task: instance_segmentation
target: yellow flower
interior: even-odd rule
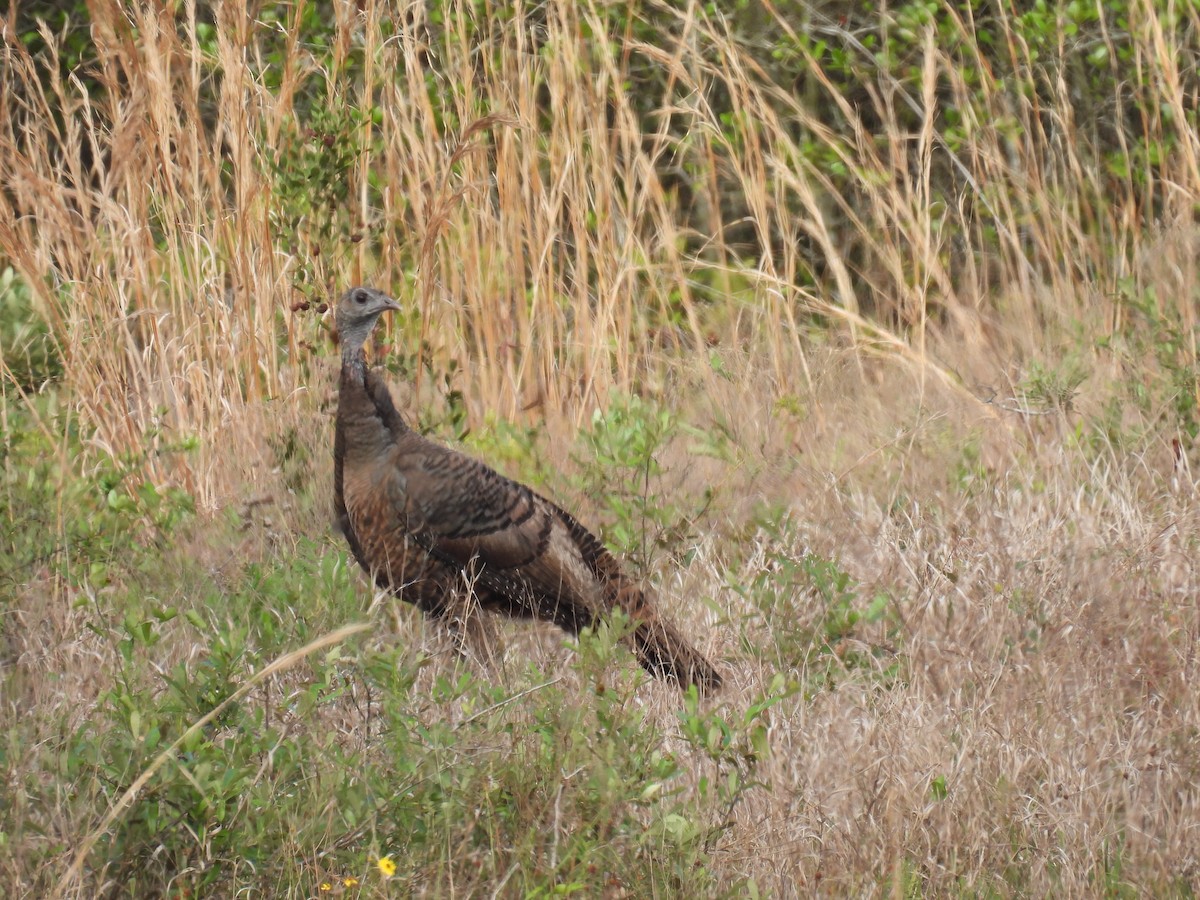
[[[319,891],[324,892],[328,892],[332,890],[332,884],[329,882],[323,882],[319,884]]]
[[[389,856],[385,856],[377,860],[377,866],[384,878],[391,878],[396,874],[397,868],[395,861]]]
[[[347,876],[342,879],[342,883],[344,887],[354,887],[358,885],[359,881],[356,877],[352,876]]]

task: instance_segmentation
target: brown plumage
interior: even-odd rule
[[[379,291],[358,286],[345,293],[335,312],[343,353],[335,441],[335,515],[355,557],[379,585],[438,619],[452,614],[467,590],[483,609],[552,622],[573,635],[616,608],[624,611],[635,625],[628,639],[641,664],[650,672],[711,693],[722,684],[718,671],[655,611],[651,593],[628,578],[608,550],[574,518],[547,499],[459,452],[432,442],[408,428],[395,407],[385,383],[367,368],[362,349],[380,314],[400,306]]]

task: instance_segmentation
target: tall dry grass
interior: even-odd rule
[[[316,480],[330,429],[319,408],[332,387],[326,324],[310,307],[361,280],[395,291],[407,307],[384,350],[423,383],[413,407],[443,399],[429,376],[451,370],[472,420],[535,418],[563,442],[550,462],[569,467],[568,436],[611,397],[641,392],[675,406],[688,424],[730,435],[732,466],[694,459],[680,436],[664,458],[689,497],[715,484],[719,505],[685,572],[665,572],[664,596],[707,597],[717,611],[709,646],[730,669],[729,706],[756,695],[789,660],[782,640],[812,624],[807,594],[769,615],[736,589],[810,551],[842,563],[867,593],[888,593],[901,622],[902,680],[856,679],[798,694],[771,711],[772,754],[757,774],[768,786],[734,808],[714,861],[723,884],[748,876],[778,896],[875,890],[1096,895],[1128,881],[1145,891],[1197,886],[1197,594],[1195,490],[1186,400],[1197,398],[1199,138],[1184,123],[1196,110],[1196,10],[1140,0],[1100,30],[1121,89],[1112,110],[1141,118],[1116,138],[1128,142],[1127,168],[1103,164],[1104,119],[1079,117],[1069,65],[1031,49],[1007,10],[980,22],[957,6],[941,8],[961,40],[950,48],[928,33],[902,82],[840,21],[762,4],[754,31],[697,3],[644,5],[654,29],[611,30],[611,7],[603,2],[449,6],[444,20],[370,1],[337,5],[329,48],[306,44],[298,5],[272,26],[245,4],[225,3],[211,24],[192,6],[94,5],[98,92],[56,74],[60,37],[45,33],[46,56],[32,57],[8,24],[0,64],[0,252],[34,289],[67,366],[62,386],[97,454],[131,454],[152,480],[179,482],[210,508],[251,487],[278,487],[264,439],[292,426],[312,445]],[[354,149],[332,232],[312,217],[289,230],[279,212],[297,201],[279,178],[316,107],[363,112],[347,119]],[[857,59],[864,86],[853,98],[813,54],[801,82],[780,82],[755,42],[788,38],[803,57],[806,35],[837,43]],[[994,76],[979,45],[984,29],[1037,89],[1025,92]],[[38,657],[76,673],[76,703],[97,676],[65,643]],[[791,531],[752,524],[760,501],[788,509]],[[320,527],[298,516],[276,542]],[[666,696],[646,701],[662,722],[675,714]],[[551,659],[557,639],[519,648]],[[1133,382],[1146,402],[1114,403]],[[1082,386],[1063,370],[1077,363],[1089,374]],[[196,450],[168,452],[190,435]]]
[[[926,39],[915,86],[899,83],[861,48],[867,94],[850,103],[810,58],[804,85],[776,84],[729,22],[694,5],[649,4],[655,33],[610,33],[611,10],[600,4],[548,4],[480,17],[471,3],[451,4],[445,23],[427,21],[423,10],[372,3],[338,9],[331,50],[305,46],[297,6],[272,27],[238,4],[223,4],[207,31],[197,10],[141,5],[97,11],[95,89],[58,73],[58,36],[45,32],[45,52],[33,59],[9,24],[5,33],[0,248],[33,287],[59,341],[83,416],[105,452],[143,452],[188,434],[200,437],[200,451],[169,471],[210,505],[219,493],[221,462],[206,448],[250,406],[312,388],[306,348],[320,344],[321,328],[295,311],[297,286],[326,299],[359,279],[378,282],[414,305],[422,354],[470,362],[463,388],[473,408],[513,417],[529,407],[578,423],[612,391],[633,391],[668,347],[718,342],[786,379],[804,365],[806,327],[815,313],[844,328],[867,349],[897,355],[953,384],[966,359],[1001,360],[1075,320],[1110,325],[1124,316],[1116,286],[1137,278],[1151,212],[1166,224],[1188,214],[1198,179],[1196,134],[1170,125],[1186,119],[1196,86],[1179,35],[1147,1],[1132,8],[1125,35],[1104,34],[1132,50],[1124,84],[1161,117],[1140,127],[1169,152],[1141,157],[1141,180],[1097,169],[1097,122],[1075,122],[1066,74],[1036,60],[1001,14],[986,23],[1034,85],[1044,80],[1050,104],[990,80],[972,17],[953,13],[962,41],[952,54]],[[283,201],[273,171],[312,104],[363,110],[342,213],[359,243],[299,231],[286,242],[273,215]],[[855,36],[817,15],[806,25],[768,6],[765,33],[795,36],[797,27],[855,49]],[[625,87],[648,69],[658,73],[658,94],[630,96]],[[965,118],[954,136],[939,132],[937,112],[950,105]],[[1161,299],[1194,325],[1194,305],[1177,293]],[[837,109],[850,128],[834,133],[818,115]],[[731,229],[750,234],[752,247],[729,244]],[[964,81],[964,57],[983,80]],[[854,173],[849,195],[834,170]],[[708,98],[728,96],[724,117]]]

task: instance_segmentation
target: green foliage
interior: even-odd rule
[[[1129,315],[1123,319],[1121,328],[1098,342],[1099,349],[1110,351],[1122,366],[1138,369],[1139,377],[1125,379],[1126,400],[1144,413],[1160,412],[1170,429],[1178,429],[1193,443],[1200,432],[1200,364],[1196,351],[1200,330],[1193,315],[1185,314],[1183,304],[1166,303],[1160,300],[1153,289],[1139,290],[1131,278],[1120,283],[1120,295]],[[1157,367],[1146,367],[1143,362],[1148,359],[1155,361]]]
[[[1053,368],[1037,361],[1031,363],[1029,371],[1018,387],[1019,392],[1030,410],[1041,412],[1071,412],[1080,386],[1089,375],[1080,360],[1069,358]]]
[[[28,392],[38,390],[42,384],[61,375],[62,365],[57,346],[43,318],[38,315],[33,307],[32,293],[12,268],[8,267],[0,271],[0,357],[10,376],[21,389]]]
[[[96,46],[89,33],[90,15],[86,0],[51,0],[34,4],[24,4],[14,7],[17,32],[23,45],[33,55],[45,54],[48,48],[42,29],[57,37],[59,71],[58,75],[85,73],[96,60]]]
[[[702,711],[694,688],[689,688],[684,709],[679,713],[684,738],[714,764],[715,775],[701,777],[698,792],[702,801],[714,801],[725,816],[705,839],[710,847],[729,822],[735,806],[753,790],[763,787],[755,778],[759,764],[770,757],[770,710],[797,691],[797,686],[789,683],[783,675],[777,674],[765,691],[752,697],[740,715],[730,716],[728,709]]]
[[[541,427],[521,425],[488,412],[483,428],[466,432],[462,437],[470,452],[490,465],[524,483],[536,488],[546,482],[549,474],[542,446],[543,433]]]
[[[965,495],[976,496],[987,489],[993,480],[991,472],[982,460],[981,443],[978,435],[973,435],[965,440],[957,436],[951,436],[957,450],[952,472],[956,489]]]
[[[328,296],[329,280],[324,274],[342,271],[355,243],[364,237],[359,230],[361,217],[356,215],[356,199],[351,195],[352,173],[365,146],[364,127],[369,114],[343,97],[315,98],[305,120],[288,121],[280,136],[278,152],[266,161],[270,169],[268,180],[272,185],[272,224],[276,238],[297,262],[292,274],[293,287],[311,303],[320,303]]]
[[[927,895],[926,878],[922,868],[911,859],[905,858],[900,863],[895,872],[889,874],[888,878],[880,883],[880,888],[886,888],[890,896],[907,900],[919,900]]]
[[[612,401],[606,410],[595,410],[590,427],[580,434],[585,453],[574,456],[581,472],[579,476],[581,491],[599,501],[602,511],[604,541],[620,555],[645,570],[649,565],[656,549],[675,549],[686,540],[694,523],[707,507],[712,493],[691,500],[662,488],[664,471],[658,457],[680,429],[673,413],[636,396]]]
[[[336,701],[348,687],[335,654],[310,661],[304,682],[273,702],[270,688],[224,710],[207,728],[184,741],[173,764],[159,771],[97,852],[124,883],[151,885],[172,880],[182,871],[195,890],[218,890],[243,880],[252,872],[277,866],[279,849],[323,835],[328,823],[305,813],[316,804],[312,790],[355,781],[354,759],[346,757],[334,735],[295,727],[295,718]],[[165,745],[232,694],[247,674],[266,662],[249,629],[205,618],[197,613],[176,621],[173,611],[155,611],[151,619],[129,613],[120,626],[119,658],[115,659],[116,685],[103,695],[99,718],[77,729],[68,753],[73,781],[81,786],[104,785],[102,795],[112,799],[146,768]],[[158,647],[173,626],[169,639],[208,643],[208,652],[154,678]],[[319,757],[331,766],[315,774],[310,761]]]
[[[471,435],[466,398],[462,386],[464,371],[458,359],[454,358],[438,361],[429,342],[420,338],[421,328],[419,308],[414,304],[405,304],[405,310],[393,314],[395,343],[381,347],[380,359],[389,371],[397,376],[397,381],[410,385],[433,385],[432,397],[418,405],[413,414],[415,421],[411,426],[423,434],[437,435],[450,440],[464,441]]]
[[[901,658],[892,642],[899,638],[899,623],[893,599],[882,590],[865,596],[848,573],[836,563],[809,551],[795,552],[794,524],[783,510],[767,510],[759,518],[764,557],[748,584],[737,583],[732,576],[728,585],[758,609],[771,647],[769,657],[781,670],[801,673],[810,689],[833,687],[841,677],[867,676],[889,686],[901,676]],[[747,635],[745,643],[755,642]]]
[[[997,137],[1017,148],[1038,140],[1037,131],[1061,128],[1046,111],[1061,108],[1068,90],[1072,152],[1084,167],[1111,176],[1071,185],[1066,196],[1087,234],[1108,235],[1110,223],[1090,210],[1107,208],[1110,190],[1135,192],[1146,225],[1158,220],[1170,208],[1171,194],[1156,182],[1156,172],[1190,142],[1198,124],[1195,105],[1187,105],[1182,121],[1164,95],[1157,61],[1146,57],[1138,36],[1152,22],[1164,27],[1164,49],[1194,46],[1195,15],[1166,0],[1135,8],[1119,0],[1062,4],[1031,0],[999,7],[934,0],[907,0],[901,3],[862,3],[850,8],[780,8],[782,22],[755,5],[709,5],[707,14],[736,36],[772,85],[788,85],[787,102],[797,101],[822,129],[798,128],[795,153],[786,170],[812,171],[828,181],[831,196],[846,203],[844,223],[839,213],[828,214],[827,224],[850,238],[842,252],[866,268],[874,264],[872,243],[896,240],[892,221],[864,224],[860,211],[870,208],[883,172],[856,165],[852,134],[915,134],[931,116],[931,132],[939,150],[930,157],[929,210],[958,206],[964,196],[977,197],[981,212],[998,204],[989,187],[969,178],[961,162]],[[742,117],[719,84],[707,99],[723,126],[719,151],[738,159],[757,124]],[[990,213],[967,223],[977,234],[975,253],[1004,253]],[[1038,270],[1055,271],[1063,264],[1056,251],[1028,247],[1029,260]],[[1187,63],[1179,68],[1180,96],[1192,96],[1200,87],[1200,69]],[[735,182],[719,174],[723,203],[731,210],[746,209]],[[797,279],[822,281],[823,252],[814,247]],[[734,242],[752,255],[764,250],[748,232]],[[863,303],[893,310],[887,299],[864,292]],[[653,92],[654,73],[632,93]],[[935,48],[938,66],[927,67],[927,48]],[[928,78],[932,77],[932,105],[924,102]],[[877,236],[862,233],[863,227],[882,230]]]
[[[0,591],[14,589],[42,567],[67,584],[102,589],[113,579],[109,569],[124,555],[148,546],[159,547],[194,513],[193,499],[176,486],[158,486],[144,478],[143,458],[109,459],[94,467],[88,478],[81,478],[70,463],[81,450],[67,413],[59,409],[55,395],[44,395],[36,399],[39,417],[68,431],[65,448],[52,444],[50,436],[36,427],[30,416],[15,408],[8,413],[10,427],[0,448],[0,520],[5,526],[0,532]],[[194,445],[186,439],[161,452],[188,452]]]
[[[293,425],[284,428],[281,432],[268,436],[268,442],[273,452],[275,465],[282,474],[284,483],[292,492],[300,492],[305,488],[304,479],[310,471],[313,460],[311,450],[301,436],[298,428]]]
[[[679,790],[680,765],[663,735],[630,700],[630,691],[596,677],[618,650],[611,634],[584,635],[579,666],[600,688],[583,703],[533,671],[528,703],[465,675],[436,679],[432,706],[411,691],[422,662],[390,651],[310,659],[304,679],[273,704],[269,692],[228,708],[214,724],[184,745],[174,766],[162,770],[115,829],[101,852],[122,883],[150,885],[180,876],[196,890],[223,891],[237,884],[305,883],[311,877],[289,860],[320,859],[321,872],[370,879],[371,861],[387,855],[399,868],[394,889],[404,892],[432,884],[497,884],[506,877],[521,894],[559,893],[564,884],[586,895],[661,879],[690,895],[712,889],[704,861],[710,829]],[[76,732],[69,757],[77,784],[95,780],[117,790],[126,786],[181,729],[228,696],[242,675],[265,661],[244,633],[210,621],[219,636],[205,658],[176,666],[156,692],[131,688],[126,674],[105,699],[102,742],[91,725]],[[354,693],[377,699],[357,739],[318,726]],[[748,742],[740,730],[728,730],[723,744],[711,751],[723,761]],[[157,626],[137,627],[139,653],[150,659]],[[444,714],[457,705],[464,711],[458,722]],[[459,849],[447,858],[447,842]]]
[[[1141,895],[1141,891],[1123,877],[1126,852],[1126,839],[1123,829],[1113,837],[1104,841],[1101,848],[1100,858],[1095,869],[1091,874],[1091,879],[1098,893],[1106,897],[1122,900],[1131,900]],[[1183,884],[1175,886],[1176,890],[1169,893],[1181,896],[1192,896],[1191,889],[1178,890]]]

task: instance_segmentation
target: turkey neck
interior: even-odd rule
[[[342,372],[344,377],[349,369],[355,372],[359,385],[365,385],[366,368],[364,346],[378,320],[378,313],[362,317],[344,317],[339,313],[337,327],[341,341]]]
[[[367,386],[368,373],[363,346],[343,346],[337,417],[337,429],[343,450],[348,460],[376,458],[391,441],[391,434],[385,419],[386,414],[373,397]],[[385,394],[387,389],[380,386]]]
[[[343,341],[341,357],[341,378],[343,386],[348,379],[353,381],[361,388],[365,389],[366,371],[366,364],[363,344],[352,345]]]

